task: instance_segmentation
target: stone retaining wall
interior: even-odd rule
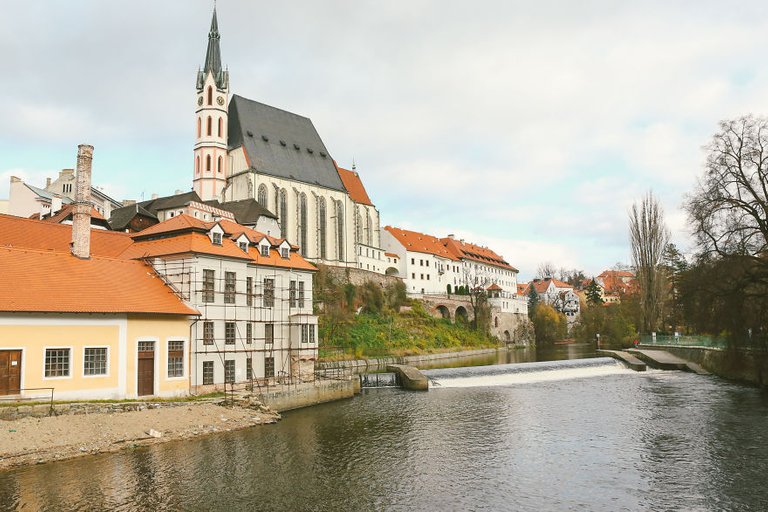
[[[347,380],[318,380],[313,382],[291,385],[261,392],[258,396],[262,402],[273,410],[280,412],[347,398],[352,398],[359,389],[359,382],[356,378]]]
[[[355,373],[362,373],[384,369],[387,365],[398,364],[417,366],[421,363],[447,359],[456,359],[491,354],[495,354],[500,350],[507,350],[503,348],[491,348],[487,349],[483,349],[408,356],[398,357],[389,357],[366,360],[362,359],[338,361],[319,362],[317,366],[319,370],[343,368]]]
[[[684,359],[697,363],[709,372],[725,378],[750,383],[768,388],[768,354],[759,351],[739,350],[728,350],[716,348],[696,347],[661,346],[663,345],[641,345],[641,348],[665,350]]]
[[[322,265],[325,270],[338,282],[343,283],[350,283],[356,286],[360,286],[370,281],[385,287],[396,283],[402,280],[398,277],[385,275],[374,272],[361,269],[346,267],[338,267],[326,265]]]
[[[167,408],[192,405],[204,402],[149,402],[79,403],[54,404],[54,415],[70,415],[125,412],[149,409]],[[0,407],[0,420],[13,420],[28,417],[44,417],[50,415],[51,404],[43,404],[27,405],[22,404],[18,405]]]

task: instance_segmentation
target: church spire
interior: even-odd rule
[[[199,72],[197,81],[198,89],[202,88],[202,85],[208,73],[212,74],[216,84],[219,89],[225,89],[228,85],[228,72],[222,69],[220,46],[220,36],[217,19],[216,6],[214,5],[210,29],[208,37],[208,44],[203,71]]]

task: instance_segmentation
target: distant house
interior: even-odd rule
[[[603,298],[606,303],[617,303],[621,301],[621,297],[634,293],[636,286],[636,280],[635,275],[632,271],[618,270],[605,270],[594,279],[603,291]]]
[[[558,311],[564,313],[569,322],[572,323],[576,321],[580,313],[580,300],[572,285],[553,278],[533,279],[525,289],[525,297],[530,294],[531,289],[534,289],[540,301],[550,305]]]

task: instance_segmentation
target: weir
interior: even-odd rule
[[[519,384],[601,376],[619,374],[630,374],[635,372],[628,369],[621,363],[609,357],[508,364],[500,365],[425,370],[421,372],[429,379],[431,388],[468,387]]]
[[[368,373],[359,375],[360,383],[361,388],[398,387],[400,386],[398,374],[393,372],[389,372],[385,373]]]

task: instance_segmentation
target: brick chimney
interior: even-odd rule
[[[81,144],[78,148],[76,181],[75,186],[75,200],[73,206],[73,217],[71,250],[73,255],[82,259],[88,259],[90,255],[90,245],[91,203],[90,199],[91,191],[91,170],[93,146]]]

